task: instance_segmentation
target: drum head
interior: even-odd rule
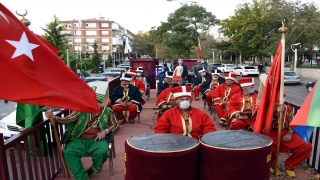
[[[181,135],[173,134],[169,134],[165,133],[165,134],[160,133],[158,134],[141,134],[131,137],[127,140],[128,145],[136,149],[137,149],[149,152],[161,153],[176,152],[185,151],[193,148],[199,145],[199,141],[193,138]]]
[[[257,134],[246,131],[238,130],[225,130],[223,131],[217,131],[209,133],[205,135],[201,138],[201,143],[204,145],[210,146],[215,148],[224,149],[240,150],[257,149],[272,145],[272,140],[268,137],[264,135],[260,134]]]

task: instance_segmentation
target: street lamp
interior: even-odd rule
[[[69,48],[62,37],[67,37],[65,36],[69,37],[74,35],[71,34],[69,33],[65,33],[60,35],[63,42],[66,48],[67,62],[67,66],[70,67],[69,62],[69,49],[68,51]]]
[[[301,49],[301,43],[297,43],[295,44],[291,44],[291,48],[294,53],[295,53],[293,67],[293,71],[296,71],[297,61],[297,49],[296,47],[293,51],[293,46],[298,46],[299,44]]]

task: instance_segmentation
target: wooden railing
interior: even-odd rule
[[[55,139],[53,135],[50,120],[47,119],[37,123],[5,141],[2,133],[0,133],[0,180],[10,180],[8,179],[16,180],[41,180],[54,179],[62,170],[62,166],[57,148],[62,148],[56,146]],[[118,86],[120,83],[119,77],[109,82],[109,94],[111,94],[114,88]],[[57,124],[57,129],[60,142],[65,131],[66,125]],[[56,115],[57,116],[67,116],[70,112],[66,110]]]

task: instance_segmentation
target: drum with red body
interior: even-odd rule
[[[203,180],[269,180],[270,173],[269,162],[271,158],[272,140],[268,137],[264,135],[252,133],[247,131],[240,131],[226,130],[224,131],[218,131],[206,134],[200,140],[200,155],[199,159],[200,163],[200,179]]]
[[[128,138],[125,144],[125,180],[177,180],[181,179],[186,180],[195,180],[196,178],[198,151],[200,146],[198,141],[190,137],[174,134],[141,134]]]

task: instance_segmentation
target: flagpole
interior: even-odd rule
[[[282,22],[282,26],[283,27],[279,28],[279,32],[282,34],[281,41],[282,45],[281,58],[280,79],[280,84],[279,101],[279,105],[283,105],[284,103],[283,94],[284,96],[284,68],[285,50],[285,33],[287,32],[287,28],[284,25],[284,21]],[[277,143],[276,156],[274,170],[274,174],[276,177],[276,175],[278,164],[279,157],[281,134],[282,127],[283,111],[280,111],[280,116],[278,120],[278,132]]]

